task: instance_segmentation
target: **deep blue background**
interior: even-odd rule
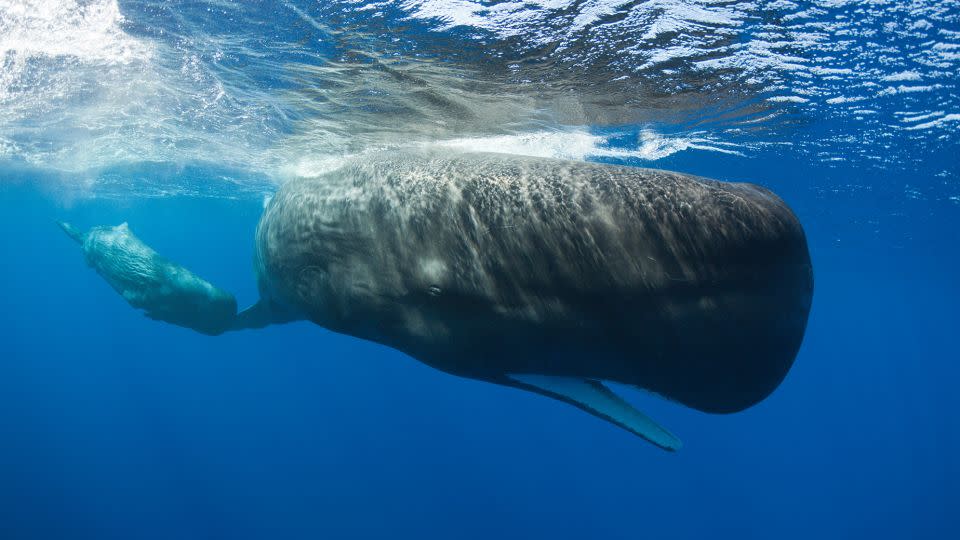
[[[138,236],[164,254],[251,303],[257,298],[251,266],[252,238],[262,201],[202,199],[72,200],[48,180],[9,174],[0,180],[0,539],[285,538],[944,538],[960,537],[957,501],[960,443],[957,416],[958,244],[960,204],[936,198],[936,188],[919,200],[904,196],[903,184],[935,186],[935,178],[898,176],[866,167],[826,168],[772,153],[749,159],[687,153],[652,165],[719,177],[759,181],[783,195],[805,224],[815,265],[816,289],[807,338],[787,380],[766,402],[730,417],[706,415],[627,389],[629,398],[683,439],[686,447],[672,455],[569,406],[527,393],[448,376],[389,349],[299,323],[211,338],[149,320],[133,311],[82,260],[81,254],[51,221],[64,218],[83,226],[129,222]]]

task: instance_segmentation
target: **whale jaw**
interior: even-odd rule
[[[569,403],[593,415],[608,421],[632,433],[665,450],[673,452],[682,448],[682,442],[674,435],[638,410],[597,380],[579,378],[530,374],[510,374],[506,377],[514,382],[516,386]]]

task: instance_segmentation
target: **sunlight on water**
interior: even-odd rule
[[[633,159],[651,161],[661,159],[681,151],[693,149],[741,155],[736,144],[708,139],[706,133],[690,133],[684,136],[667,136],[647,129],[638,134],[636,148],[623,148],[612,145],[609,137],[592,134],[584,130],[570,131],[529,133],[524,135],[457,139],[432,143],[440,146],[449,147],[467,151],[515,154],[539,157],[553,157],[578,160],[597,158]]]
[[[957,0],[907,2],[654,0],[638,3],[617,0],[509,2],[407,0],[392,2],[265,3],[221,2],[172,6],[160,1],[96,1],[3,0],[0,11],[0,158],[14,166],[56,173],[74,188],[94,194],[144,194],[257,192],[339,156],[406,145],[436,144],[465,149],[643,164],[681,152],[714,152],[746,156],[769,144],[789,144],[791,151],[826,163],[861,162],[870,167],[901,168],[923,163],[924,158],[906,147],[934,150],[956,144],[960,102],[955,91],[960,52]],[[166,185],[142,185],[135,178],[121,179],[118,171],[141,171],[152,163],[174,172]],[[217,169],[212,180],[175,172],[200,167]],[[230,178],[218,187],[195,184]]]
[[[69,1],[43,0],[31,0],[22,2],[6,1],[2,4],[4,17],[0,23],[0,53],[8,60],[13,60],[13,67],[4,70],[9,82],[21,72],[26,61],[33,57],[74,57],[82,61],[97,61],[105,63],[128,63],[135,60],[146,60],[150,53],[143,43],[125,34],[120,28],[122,17],[116,2],[106,1],[82,4]],[[9,87],[5,85],[4,90],[9,92]]]

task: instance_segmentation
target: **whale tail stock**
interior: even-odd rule
[[[296,320],[277,311],[269,301],[263,300],[238,313],[236,300],[232,294],[213,285],[184,267],[163,257],[134,235],[126,223],[113,227],[95,227],[84,233],[69,223],[57,221],[61,229],[72,239],[80,245],[87,263],[99,274],[133,307],[144,310],[146,316],[200,332],[207,335],[218,335],[226,331],[261,328],[271,324]]]
[[[82,245],[84,241],[84,234],[82,233],[72,225],[68,223],[59,220],[55,223],[71,238],[78,243]]]

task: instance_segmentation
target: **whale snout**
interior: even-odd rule
[[[737,190],[748,195],[756,210],[742,214],[756,220],[746,228],[754,233],[745,235],[720,260],[739,271],[729,274],[733,278],[708,294],[721,309],[699,310],[695,316],[685,321],[697,337],[681,347],[687,360],[677,363],[679,380],[684,382],[672,392],[676,399],[694,408],[710,413],[734,413],[748,408],[767,398],[781,383],[791,368],[802,343],[812,302],[814,286],[814,275],[805,234],[799,220],[785,202],[765,188],[742,183]]]

